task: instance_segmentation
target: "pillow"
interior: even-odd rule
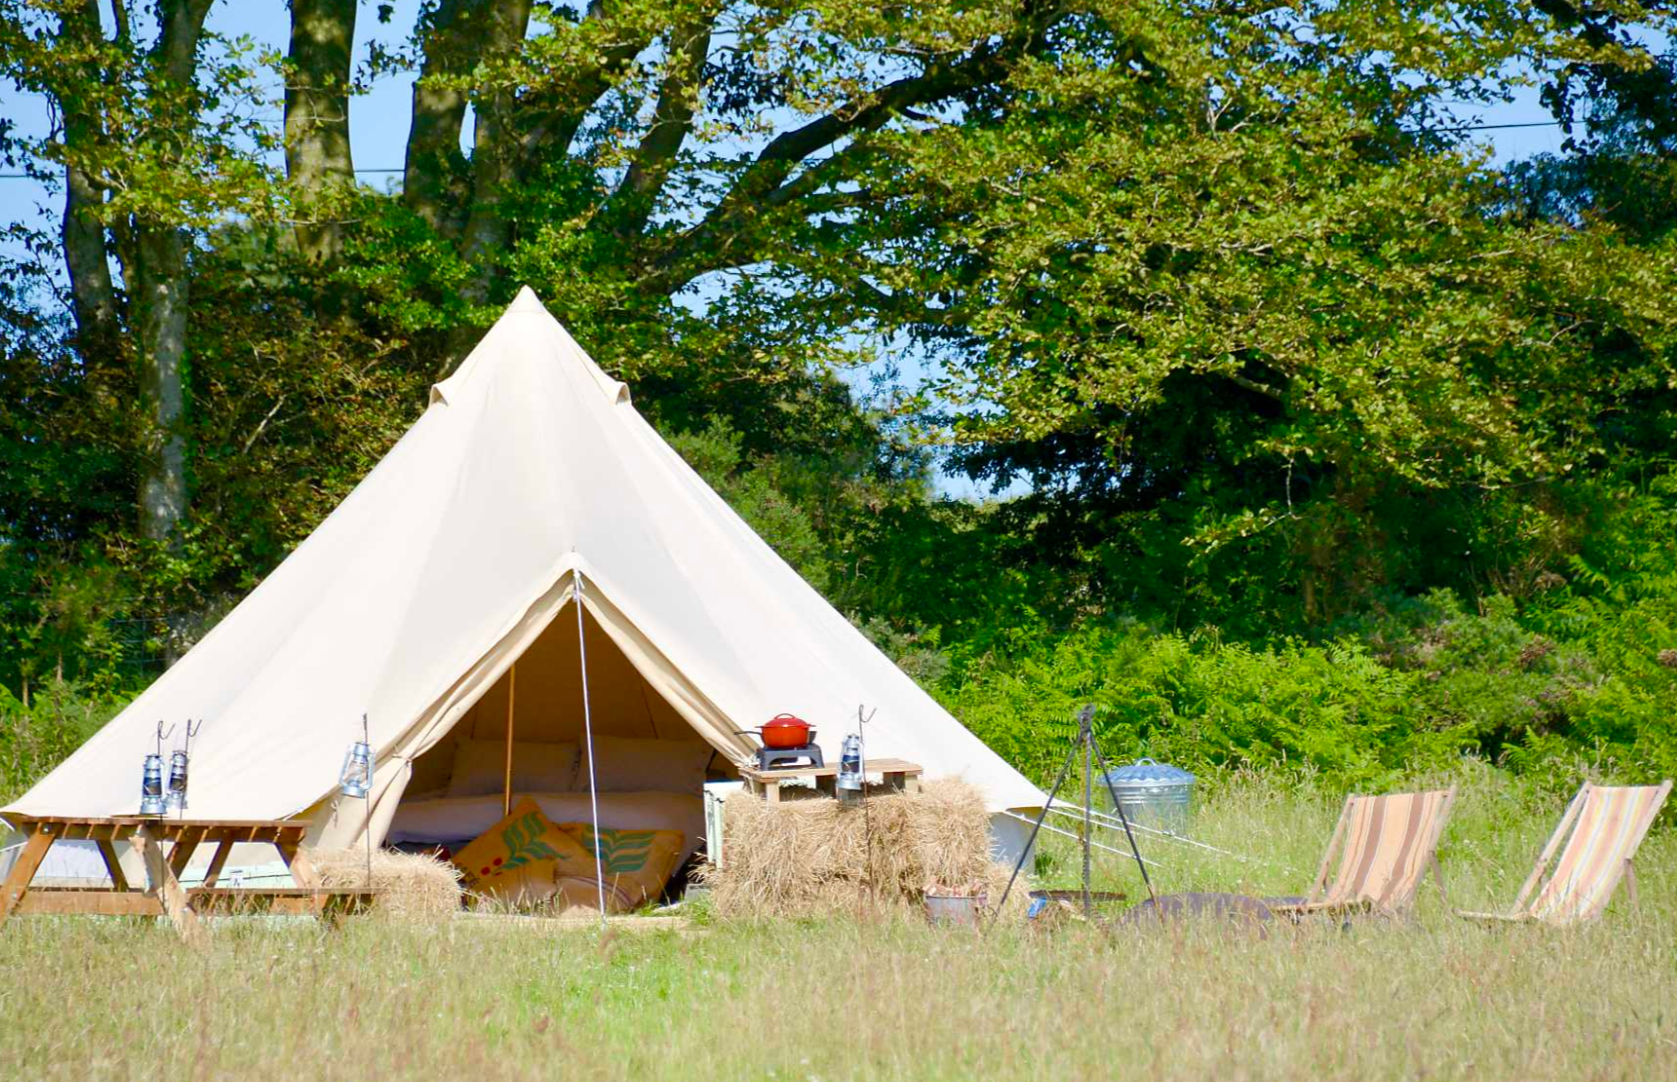
[[[601,792],[632,792],[653,791],[702,793],[706,767],[715,751],[704,742],[639,739],[596,736],[593,745],[597,789]],[[577,787],[579,791],[588,789],[588,765],[585,759],[578,764]]]
[[[591,873],[587,876],[562,875],[555,880],[553,892],[550,896],[553,900],[555,910],[562,912],[584,910],[591,913],[598,912],[599,902],[598,890],[595,877]],[[638,904],[637,896],[607,879],[605,895],[605,904],[608,915],[632,911]]]
[[[600,865],[607,887],[607,908],[613,912],[624,912],[659,897],[681,861],[685,839],[682,831],[620,830],[602,828],[598,835]],[[579,877],[585,879],[590,902],[596,905],[594,852],[595,835],[591,825],[584,823],[565,823],[560,828],[579,842],[588,862]],[[560,888],[568,901],[572,899],[571,886],[561,883]]]
[[[595,863],[592,851],[583,848],[577,836],[568,833],[545,818],[535,800],[525,797],[504,819],[453,855],[453,863],[462,870],[469,887],[480,892],[495,893],[493,879],[532,865],[545,865],[549,882],[557,874],[580,874],[585,870],[591,875]]]
[[[513,791],[522,793],[535,792],[568,792],[574,789],[579,746],[574,743],[540,743],[514,741],[513,746]],[[506,745],[503,741],[483,740],[461,740],[456,747],[453,771],[447,790],[448,798],[500,794],[505,786]]]
[[[526,864],[511,871],[490,876],[475,883],[470,898],[473,908],[483,908],[486,904],[493,909],[526,909],[541,906],[550,901],[557,892],[554,861],[539,861]]]

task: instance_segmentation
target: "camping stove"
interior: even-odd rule
[[[807,766],[817,768],[825,766],[821,748],[813,742],[802,746],[787,748],[759,747],[755,753],[759,769],[764,771],[789,766]],[[797,762],[801,759],[808,762]]]

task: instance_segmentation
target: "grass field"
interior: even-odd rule
[[[1677,841],[1667,828],[1651,837],[1639,862],[1642,904],[1633,910],[1622,893],[1604,922],[1574,930],[1479,927],[1449,916],[1428,882],[1416,920],[1272,927],[1266,936],[1206,925],[1134,930],[997,928],[990,936],[904,923],[710,924],[691,934],[557,931],[466,921],[428,929],[354,920],[335,932],[309,926],[222,925],[200,954],[184,949],[167,929],[83,920],[16,920],[0,932],[0,1072],[6,1078],[389,1078],[1096,1079],[1671,1078],[1677,1057]],[[1226,786],[1201,814],[1199,836],[1244,855],[1243,860],[1153,843],[1161,888],[1297,893],[1309,881],[1337,809],[1309,789],[1253,783]],[[1472,776],[1442,851],[1453,905],[1506,907],[1561,808],[1555,801]],[[1103,860],[1102,880],[1135,891],[1134,873]],[[1049,875],[1072,885],[1068,861]]]

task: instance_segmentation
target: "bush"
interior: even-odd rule
[[[1411,767],[1446,762],[1469,742],[1460,728],[1433,726],[1416,709],[1420,681],[1415,675],[1381,665],[1362,644],[1343,642],[1321,647],[1292,641],[1270,649],[1221,642],[1213,635],[1157,634],[1133,626],[1081,629],[1021,655],[968,667],[961,683],[941,690],[944,704],[997,751],[1032,775],[1047,777],[1075,735],[1075,712],[1085,702],[1097,704],[1096,728],[1107,755],[1125,760],[1145,754],[1202,773],[1244,768],[1273,769],[1301,768],[1332,774],[1347,784],[1370,784]]]
[[[70,683],[55,681],[48,684],[25,704],[4,687],[0,687],[0,803],[8,803],[22,795],[32,784],[65,759],[125,705],[123,698],[86,691]],[[136,762],[136,791],[140,781]]]

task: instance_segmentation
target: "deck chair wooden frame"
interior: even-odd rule
[[[1633,861],[1638,849],[1673,788],[1669,778],[1658,786],[1612,787],[1584,783],[1567,808],[1511,908],[1507,913],[1461,912],[1463,918],[1482,921],[1535,921],[1563,925],[1597,918],[1605,911],[1623,878],[1633,904],[1638,902]],[[1555,864],[1554,874],[1544,880],[1552,860]],[[1597,856],[1594,850],[1605,845],[1606,851]]]
[[[1411,909],[1421,880],[1430,869],[1434,876],[1442,903],[1448,904],[1443,874],[1435,852],[1453,807],[1457,789],[1453,786],[1445,790],[1372,796],[1353,794],[1347,797],[1339,821],[1324,853],[1315,881],[1304,901],[1291,904],[1270,904],[1271,911],[1294,916],[1367,910],[1393,916]],[[1388,813],[1403,818],[1402,827]]]

